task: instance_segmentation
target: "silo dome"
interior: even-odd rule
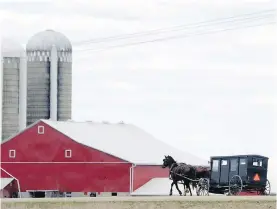
[[[4,38],[3,36],[2,40],[2,44],[1,49],[3,58],[4,57],[20,57],[24,55],[24,50],[23,46],[22,46],[18,43],[8,38]]]
[[[57,32],[53,30],[47,30],[40,32],[31,37],[28,42],[26,48],[27,51],[51,51],[53,45],[55,45],[57,49],[57,51],[62,51],[71,52],[72,50],[72,46],[69,40],[66,36],[59,32]]]

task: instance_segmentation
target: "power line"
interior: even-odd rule
[[[101,38],[97,38],[73,43],[73,44],[78,45],[106,42],[117,40],[127,39],[135,37],[145,36],[163,33],[182,30],[186,28],[192,27],[203,26],[208,25],[204,23],[215,23],[219,24],[222,23],[231,22],[237,19],[240,20],[242,20],[260,18],[261,16],[256,17],[254,16],[259,14],[270,15],[275,15],[276,9],[270,9],[261,11],[258,12],[245,14],[228,17],[224,18],[216,19],[211,20],[188,24],[169,27],[151,30],[134,33],[130,33],[121,35],[107,37]],[[241,18],[242,17],[247,17],[245,18]],[[250,17],[253,16],[255,17]]]
[[[107,40],[111,40],[125,38],[125,37],[141,35],[155,34],[158,32],[167,32],[167,30],[171,30],[170,31],[175,28],[180,28],[182,29],[184,27],[197,25],[206,23],[215,22],[232,19],[240,17],[249,16],[257,14],[265,13],[274,11],[276,11],[272,9],[270,10],[266,10],[258,12],[247,14],[239,15],[225,18],[217,19],[206,21],[194,23],[190,23],[190,24],[176,26],[158,29],[140,32],[136,33],[132,33],[115,36],[108,37],[102,38],[98,38],[85,41],[78,42],[75,44],[80,44],[84,43],[84,44],[88,43],[101,42]],[[276,13],[272,13],[270,14],[274,14]]]
[[[190,29],[199,28],[209,26],[216,26],[228,22],[232,24],[235,23],[244,23],[249,21],[265,19],[275,15],[276,9],[267,9],[269,10],[264,10],[257,12],[238,15],[224,18],[210,20],[196,23],[192,23],[184,25],[173,26],[171,27],[163,28],[152,30],[126,34],[101,38],[91,39],[91,40],[76,42],[72,44],[77,45],[78,45],[79,42],[80,45],[98,43],[102,43],[119,40],[123,40],[138,37],[148,36],[150,35],[166,33],[176,31],[182,31],[187,28]],[[136,41],[135,43],[130,43],[113,46],[107,47],[108,48],[112,48],[123,45],[136,45]],[[76,52],[89,51],[93,51],[93,49],[82,49],[78,50],[73,50]],[[171,39],[171,36],[167,37],[161,39]],[[146,43],[151,42],[151,40],[149,41],[141,41]],[[264,14],[259,16],[254,16],[258,14]],[[214,23],[212,24],[204,24],[206,23]],[[239,18],[241,17],[247,17],[245,18]]]
[[[206,21],[195,23],[164,28],[134,33],[125,34],[125,35],[112,36],[104,38],[93,39],[85,41],[77,42],[81,45],[84,44],[109,42],[110,41],[130,39],[131,38],[150,35],[183,30],[187,28],[191,29],[198,28],[203,28],[207,26],[215,26],[219,25],[223,23],[229,22],[234,25],[234,23],[246,23],[250,21],[266,19],[276,14],[272,12],[277,10],[275,9],[269,9],[267,10],[263,10],[258,12],[239,15],[223,18]],[[119,44],[101,48],[97,49],[86,49],[74,50],[75,52],[90,51],[101,51],[114,48],[118,48],[155,42],[165,41],[169,40],[182,38],[189,37],[194,35],[198,36],[199,35],[211,34],[221,32],[239,29],[244,28],[239,26],[239,28],[229,29],[225,29],[218,31],[210,31],[202,33],[198,33],[186,34],[172,36],[144,41],[133,42],[124,44]],[[255,27],[260,26],[265,24],[253,25]],[[252,26],[244,26],[245,29]],[[258,14],[264,14],[259,16],[254,16]],[[268,24],[274,24],[275,22],[270,23],[265,23]],[[213,23],[211,24],[204,24],[206,23]],[[173,30],[167,30],[171,28]],[[239,18],[244,17],[246,18]]]
[[[250,23],[254,21],[254,20],[258,21],[257,20],[267,19],[270,17],[266,16],[262,16],[264,17],[255,17],[254,19],[252,18],[253,19],[248,18],[242,19],[241,20],[229,21],[231,23],[226,26],[235,25],[239,25],[236,23],[249,23],[250,20]],[[189,29],[191,29],[204,28],[208,26],[218,26],[218,24],[207,24],[209,25],[200,26],[196,26]],[[86,49],[80,49],[78,50],[74,50],[77,51],[86,51]],[[189,33],[189,30],[185,30],[188,31]],[[96,41],[95,43],[97,43]]]
[[[131,46],[139,45],[148,43],[152,43],[157,42],[166,41],[174,39],[179,39],[194,36],[206,35],[229,31],[236,30],[240,29],[257,27],[261,26],[266,25],[276,24],[276,21],[272,21],[272,22],[247,26],[243,26],[234,28],[230,28],[216,31],[210,31],[202,33],[183,34],[183,35],[174,36],[163,38],[156,39],[145,41],[136,42],[132,43],[123,44],[119,45],[115,45],[107,47],[105,47],[97,49],[86,49],[82,51],[85,51],[96,52],[100,51],[104,51],[115,48],[121,48]]]

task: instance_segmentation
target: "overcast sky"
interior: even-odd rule
[[[75,45],[74,43],[86,40],[168,27],[256,12],[275,8],[274,1],[258,0],[203,1],[199,0],[150,0],[130,1],[126,0],[110,1],[86,1],[82,0],[46,1],[34,0],[24,1],[0,0],[0,17],[2,21],[2,35],[7,36],[24,45],[33,34],[46,29],[53,29],[66,35],[73,44],[73,119],[117,122],[121,120],[137,125],[152,134],[157,138],[189,152],[194,153],[205,159],[212,155],[221,155],[255,153],[273,156],[274,146],[274,105],[276,105],[276,91],[274,91],[274,82],[277,76],[274,50],[276,49],[276,25],[264,25],[275,18],[257,21],[263,25],[259,27],[247,27],[252,24],[245,23],[246,28],[205,35],[192,36],[185,38],[98,51],[100,48],[114,45],[160,38],[160,35],[108,43],[84,45]],[[228,25],[222,24],[211,27],[203,31],[226,29]],[[168,36],[184,34],[188,32],[168,33]],[[97,51],[87,51],[83,49],[94,49]]]

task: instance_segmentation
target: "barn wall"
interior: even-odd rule
[[[130,184],[130,164],[109,164],[73,163],[5,163],[1,165],[5,170],[9,171],[12,175],[19,179],[21,190],[23,193],[27,190],[59,190],[63,192],[85,192],[83,191],[92,192],[129,192]]]
[[[0,198],[10,198],[11,196],[10,192],[6,189],[2,189],[1,191],[0,189]]]
[[[146,183],[153,178],[165,177],[169,177],[169,169],[167,168],[163,168],[160,166],[137,166],[134,168],[133,181],[133,191],[134,191]]]
[[[67,192],[81,192],[85,191],[102,192],[129,192],[130,188],[130,170],[131,164],[111,155],[102,152],[78,143],[69,138],[46,124],[40,121],[5,143],[1,144],[1,166],[15,177],[19,179],[21,191],[32,190],[59,190]],[[72,150],[72,158],[65,158],[65,150]],[[16,158],[10,158],[9,156],[9,150],[16,150]],[[38,134],[38,126],[44,126],[44,134]],[[1,173],[1,176],[8,177],[7,174]]]
[[[3,170],[1,169],[0,170],[0,178],[14,178],[11,176]],[[2,163],[1,165],[0,169],[1,167],[2,169]]]
[[[97,150],[78,143],[74,141],[69,138],[46,124],[40,121],[39,123],[27,129],[23,132],[12,139],[2,144],[0,148],[2,150],[1,155],[2,162],[123,162],[123,160],[113,156]],[[9,158],[9,150],[12,149],[16,150],[16,158]],[[70,149],[72,150],[72,158],[65,158],[65,150]],[[38,126],[44,126],[44,134],[38,134]]]

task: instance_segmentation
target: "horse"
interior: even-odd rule
[[[187,195],[185,194],[189,192],[188,188],[187,188],[184,180],[181,180],[181,184],[183,184],[184,188],[184,193],[185,197]],[[169,179],[172,180],[171,173],[170,171],[169,174]],[[185,163],[178,163],[178,165],[188,165]],[[196,188],[196,184],[195,186],[193,183],[191,183],[194,189]]]
[[[210,167],[204,166],[195,166],[196,173],[196,177],[197,179],[204,178],[209,178],[210,176],[210,171],[211,173]]]
[[[184,188],[188,188],[191,196],[192,196],[192,194],[190,186],[191,180],[188,179],[190,179],[194,180],[196,177],[196,172],[194,167],[190,165],[183,163],[178,164],[172,157],[168,155],[163,159],[163,163],[162,168],[166,168],[167,166],[170,170],[169,173],[171,177],[172,180],[171,187],[169,195],[171,196],[172,194],[172,189],[174,184],[181,197],[182,193],[178,186],[178,181],[182,181],[184,184]],[[186,192],[184,192],[184,195],[186,195]]]

